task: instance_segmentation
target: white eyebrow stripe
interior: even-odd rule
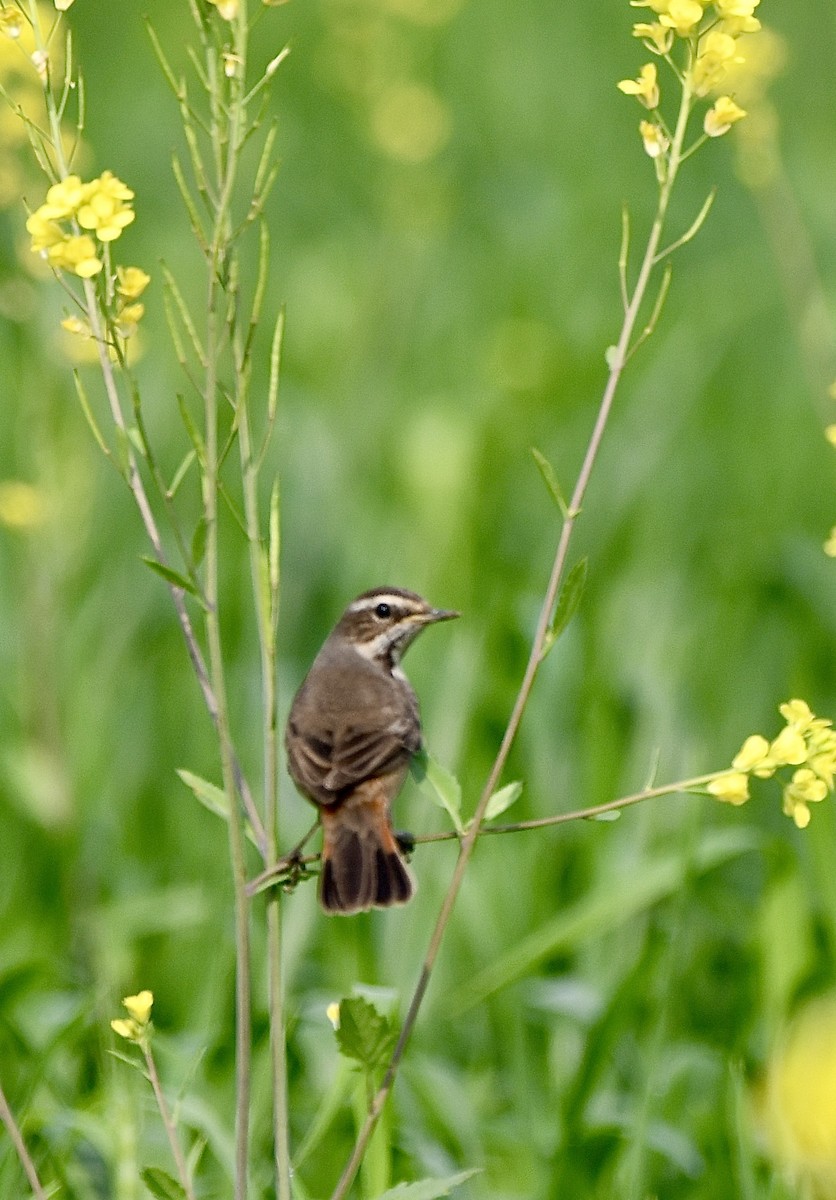
[[[406,597],[395,593],[377,593],[371,596],[362,597],[352,602],[347,609],[348,612],[358,612],[372,610],[382,603],[388,604],[393,608],[415,612],[420,611],[420,606]]]

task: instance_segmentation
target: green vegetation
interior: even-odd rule
[[[267,512],[273,471],[281,481],[280,715],[346,600],[374,584],[404,585],[464,614],[441,638],[422,640],[406,660],[435,765],[401,794],[395,823],[418,835],[450,828],[450,817],[426,796],[432,774],[471,817],[510,716],[550,571],[562,515],[540,473],[569,496],[584,454],[622,320],[618,272],[622,203],[629,206],[633,245],[642,247],[657,205],[655,175],[636,131],[639,109],[615,88],[647,62],[626,0],[574,5],[537,0],[299,0],[260,13],[252,34],[252,79],[289,43],[268,93],[281,171],[266,208],[273,259],[253,355],[252,404],[268,395],[274,315],[287,307],[276,430],[259,500]],[[223,803],[221,758],[164,581],[141,562],[150,552],[129,493],[92,439],[73,386],[64,294],[33,276],[19,196],[34,210],[46,191],[5,112],[0,123],[0,767],[0,1082],[44,1181],[72,1200],[140,1200],[165,1193],[175,1160],[135,1052],[109,1029],[125,996],[152,989],[155,1059],[173,1116],[203,1144],[197,1196],[232,1196],[235,1090],[235,916]],[[688,228],[715,184],[718,194],[699,236],[676,253],[669,293],[654,334],[628,364],[571,546],[565,628],[542,667],[501,782],[525,785],[503,822],[592,807],[657,784],[726,769],[748,734],[780,732],[779,702],[803,697],[817,714],[836,717],[836,563],[822,549],[836,518],[834,451],[823,430],[835,421],[836,337],[832,315],[836,117],[831,99],[836,20],[830,0],[763,1],[757,15],[782,35],[787,62],[769,91],[780,125],[768,159],[744,123],[684,163],[671,205],[670,237]],[[403,1180],[446,1180],[457,1196],[488,1200],[777,1200],[834,1195],[835,1150],[806,1192],[777,1176],[767,1152],[764,1078],[777,1038],[802,1003],[831,989],[836,971],[836,814],[829,798],[801,832],[782,814],[779,785],[756,780],[742,809],[697,796],[667,796],[630,807],[615,822],[587,821],[481,839],[476,846],[409,1046],[353,1195],[376,1198]],[[310,881],[282,896],[291,1147],[297,1200],[331,1195],[409,1002],[456,857],[453,841],[415,847],[416,899],[405,909],[339,920],[322,916]],[[163,263],[197,312],[205,302],[202,266],[170,167],[183,130],[137,6],[78,0],[67,15],[86,88],[85,180],[110,169],[134,191],[136,215],[118,250],[152,276],[137,340],[145,422],[168,480],[189,448],[177,397],[188,388],[167,335]],[[221,510],[218,590],[232,731],[245,774],[259,780],[262,762],[258,632],[241,529]],[[252,1198],[273,1196],[266,895],[253,898]],[[187,4],[148,0],[147,17],[179,76],[194,29]],[[314,814],[281,775],[278,842],[284,852],[303,836]],[[0,1197],[27,1195],[18,1154],[0,1131]],[[353,1028],[334,1036],[328,1006],[351,995]],[[181,494],[192,529],[202,511],[193,478]],[[243,254],[250,291],[258,266],[256,238]],[[98,406],[96,374],[82,367],[86,391]],[[248,877],[263,865],[248,847]]]

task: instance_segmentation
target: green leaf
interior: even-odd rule
[[[585,588],[588,571],[588,559],[585,557],[575,564],[566,579],[559,594],[554,616],[544,644],[542,658],[548,653],[568,625],[579,605]]]
[[[187,1194],[181,1184],[166,1172],[158,1168],[147,1168],[141,1172],[141,1179],[150,1193],[158,1200],[186,1200]]]
[[[421,790],[448,813],[458,834],[465,830],[460,816],[462,795],[461,787],[456,777],[431,756],[424,747],[411,760],[411,772]]]
[[[172,586],[180,589],[194,596],[199,598],[199,594],[193,583],[186,577],[172,568],[149,556],[142,555],[142,560],[145,564]]]
[[[448,1196],[452,1190],[479,1172],[479,1168],[474,1168],[443,1178],[427,1178],[411,1184],[401,1183],[377,1197],[377,1200],[436,1200],[436,1198]]]
[[[506,811],[510,806],[514,804],[521,794],[523,789],[522,781],[514,781],[499,789],[491,795],[485,811],[484,820],[489,821],[494,819]]]
[[[198,801],[209,811],[225,820],[229,819],[229,804],[227,795],[224,790],[201,777],[185,769],[177,769],[176,773],[184,784],[190,789]],[[258,846],[258,841],[249,821],[244,822],[244,832],[248,839],[253,845]]]
[[[531,453],[551,496],[565,518],[568,514],[568,507],[563,495],[553,467],[547,458],[536,448],[531,447]]]
[[[358,1063],[368,1072],[387,1063],[395,1043],[397,1035],[389,1020],[363,997],[353,996],[341,1000],[339,1007],[339,1025],[336,1031],[337,1042],[342,1055]]]
[[[201,516],[196,525],[192,538],[191,551],[192,565],[196,568],[203,560],[206,548],[207,532],[207,524],[205,517]]]

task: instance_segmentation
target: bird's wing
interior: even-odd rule
[[[303,731],[291,721],[288,743],[289,763],[293,776],[305,792],[324,804],[332,803],[340,793],[375,775],[383,774],[404,764],[420,747],[420,725],[413,715],[400,713],[371,727],[356,722],[337,728],[321,725],[314,731]]]

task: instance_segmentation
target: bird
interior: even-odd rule
[[[384,585],[362,593],[350,603],[323,644],[291,705],[284,739],[289,773],[300,793],[318,808],[323,831],[319,893],[321,907],[329,914],[348,914],[407,903],[415,891],[414,879],[405,862],[391,824],[391,807],[403,784],[411,759],[423,745],[418,698],[399,664],[405,651],[425,627],[460,616],[456,611],[433,607],[416,592]]]

